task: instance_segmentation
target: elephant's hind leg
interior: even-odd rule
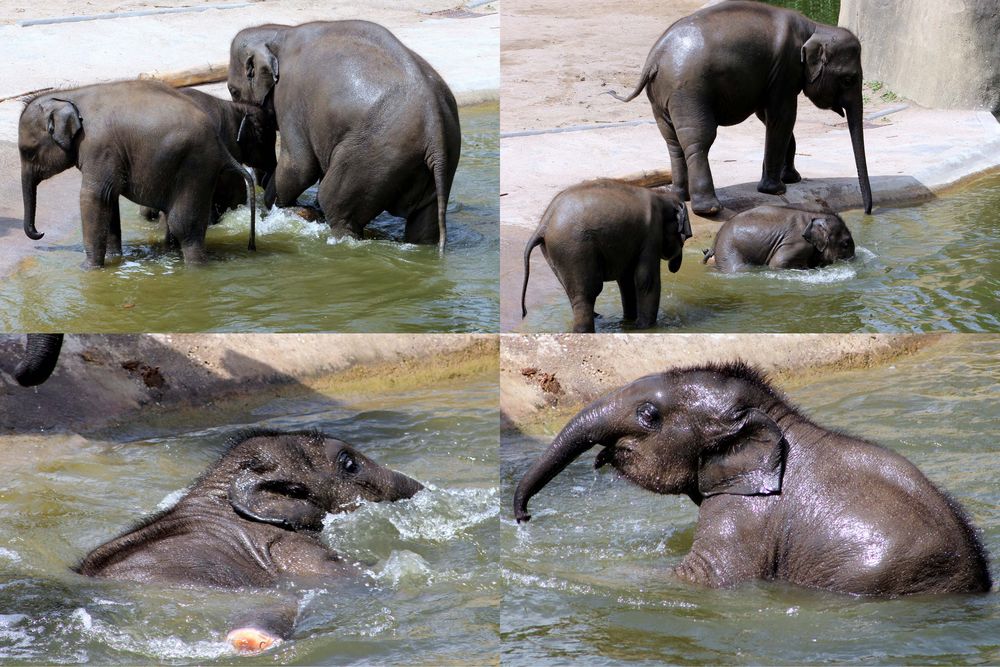
[[[653,114],[658,128],[667,145],[671,166],[671,190],[683,201],[689,201],[688,174],[684,151],[678,139],[672,123],[666,113],[654,106]]]
[[[670,102],[670,115],[679,144],[683,149],[687,170],[687,181],[692,209],[697,215],[712,216],[722,211],[723,207],[716,195],[708,158],[709,151],[717,136],[717,125],[715,119],[701,101],[687,96],[683,97],[675,93]],[[677,114],[676,109],[695,109],[698,113]]]
[[[167,215],[167,240],[169,245],[171,235],[179,245],[186,264],[201,264],[207,261],[205,246],[206,233],[211,213],[211,192],[202,192],[200,200],[192,202],[187,200],[172,205]]]

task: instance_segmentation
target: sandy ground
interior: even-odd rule
[[[36,388],[20,388],[11,375],[24,347],[24,336],[0,335],[0,434],[49,430],[84,432],[133,422],[148,423],[186,409],[193,420],[218,421],[223,410],[240,409],[275,394],[323,388],[328,395],[397,389],[447,379],[476,369],[495,368],[498,352],[497,335],[428,334],[424,335],[230,334],[152,334],[144,335],[67,335],[55,371],[47,382]]]
[[[501,37],[502,98],[501,111],[501,332],[519,331],[523,247],[553,195],[576,182],[599,177],[631,179],[669,173],[669,155],[653,121],[645,94],[625,105],[602,93],[612,88],[623,94],[633,90],[650,47],[672,22],[705,4],[700,0],[625,1],[508,0],[504,3]],[[926,110],[904,100],[872,94],[866,104],[865,139],[876,217],[880,208],[922,202],[961,180],[1000,167],[1000,126],[989,112]],[[722,128],[709,157],[717,190],[727,209],[713,220],[693,216],[694,242],[707,248],[721,223],[737,212],[761,204],[826,203],[836,211],[860,207],[861,202],[849,135],[844,120],[832,112],[821,110],[800,95],[795,133],[798,146],[796,163],[805,179],[779,198],[755,192],[763,155],[764,126],[754,117],[737,126]],[[539,253],[535,253],[530,290],[545,293],[563,291]]]
[[[500,379],[502,428],[547,428],[602,395],[647,374],[680,367],[741,359],[755,365],[777,379],[787,376],[802,377],[812,372],[827,372],[833,369],[869,367],[938,343],[943,337],[936,335],[857,334],[673,334],[668,335],[614,334],[599,335],[571,334],[506,335],[501,336]]]

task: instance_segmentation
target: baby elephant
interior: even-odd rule
[[[344,442],[317,432],[282,432],[255,430],[237,436],[223,455],[172,508],[144,520],[135,527],[90,552],[74,570],[83,575],[160,584],[209,586],[228,589],[273,587],[290,580],[338,578],[357,575],[361,572],[324,546],[318,538],[325,515],[356,510],[360,500],[379,502],[410,498],[424,487],[416,481],[375,463]],[[297,605],[293,601],[278,609],[256,609],[241,618],[227,639],[237,648],[261,650],[290,635]]]
[[[716,236],[712,249],[705,251],[704,263],[714,256],[717,268],[724,272],[736,272],[751,266],[765,266],[775,269],[808,269],[826,266],[836,261],[854,258],[855,247],[851,233],[842,219],[834,213],[819,213],[788,207],[760,206],[736,215],[722,226]]]
[[[568,295],[574,314],[574,332],[594,332],[594,304],[606,281],[616,280],[620,290],[625,320],[634,320],[637,328],[649,328],[656,322],[660,297],[660,260],[667,260],[670,272],[675,273],[681,267],[683,246],[692,233],[685,205],[672,193],[645,188],[611,180],[598,180],[575,185],[559,193],[548,206],[533,237],[529,240],[524,252],[524,282],[522,292],[522,317],[526,315],[525,298],[529,276],[530,255],[535,246],[541,245],[543,254]]]

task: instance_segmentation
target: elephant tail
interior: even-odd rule
[[[226,150],[226,154],[229,159],[229,167],[236,170],[245,180],[247,188],[248,201],[250,206],[251,214],[250,232],[248,246],[248,250],[252,251],[256,251],[255,235],[256,233],[256,202],[255,181],[253,176],[227,151],[223,144],[223,150]]]
[[[701,261],[702,264],[707,264],[710,258],[714,257],[715,253],[714,248],[703,250],[703,257]]]
[[[523,258],[524,268],[524,275],[521,298],[522,312],[522,318],[526,317],[527,312],[525,303],[527,286],[528,286],[530,267],[530,257],[532,252],[535,247],[544,243],[544,238],[541,226],[525,247]]]
[[[618,95],[616,91],[612,90],[605,91],[603,94],[608,94],[622,102],[629,102],[639,95],[639,94],[654,77],[656,73],[656,67],[647,65],[643,70],[639,81],[632,93],[625,97]]]
[[[28,334],[25,356],[17,365],[14,372],[14,376],[19,385],[27,387],[39,385],[46,381],[54,370],[58,359],[63,339],[63,334]]]

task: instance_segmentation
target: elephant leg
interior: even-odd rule
[[[423,244],[437,244],[440,237],[438,222],[438,207],[436,198],[422,208],[408,216],[406,222],[404,239],[406,243]]]
[[[770,108],[765,111],[765,125],[766,129],[765,150],[762,172],[762,176],[757,188],[759,192],[778,195],[783,194],[786,190],[782,177],[790,147],[794,152],[794,146],[791,142],[792,130],[796,116],[796,110],[793,105],[792,109]]]
[[[383,210],[381,192],[370,184],[375,183],[365,172],[361,156],[354,156],[360,162],[353,162],[348,155],[348,160],[341,159],[330,165],[320,184],[318,191],[318,201],[334,237],[344,237],[363,238],[364,227]]]
[[[207,256],[205,250],[205,238],[209,220],[211,215],[211,201],[210,192],[196,190],[192,195],[179,202],[174,202],[170,209],[167,220],[168,235],[173,235],[179,244],[186,264],[201,264],[207,262]]]
[[[238,653],[249,654],[262,652],[291,637],[293,633],[294,622],[297,611],[297,601],[290,596],[282,596],[282,601],[244,611],[233,617],[230,622],[232,629],[227,635],[226,640]]]
[[[274,177],[265,189],[265,207],[269,209],[276,203],[280,207],[294,206],[299,196],[323,176],[322,169],[312,153],[308,143],[299,137],[295,127],[282,131],[281,140],[282,144]]]
[[[674,108],[683,106],[683,100],[675,102],[676,96],[671,101],[671,116],[678,141],[683,149],[687,168],[688,184],[692,209],[696,214],[710,216],[719,213],[723,208],[716,195],[708,158],[709,151],[717,136],[717,126],[714,118],[707,114],[702,104],[695,102],[702,113],[695,121],[682,121],[683,117],[674,112]]]
[[[634,282],[637,301],[638,316],[634,326],[639,329],[647,329],[655,325],[658,315],[661,290],[659,258],[654,255],[652,258],[640,258],[634,276]]]
[[[111,196],[114,201],[114,207],[99,192],[85,186],[80,190],[80,205],[84,247],[86,255],[84,268],[99,268],[104,266],[107,250],[109,233],[114,215],[113,208],[117,208],[117,196]]]
[[[210,224],[217,224],[226,211],[247,204],[247,192],[245,180],[238,174],[226,170],[219,176],[213,196],[211,219]]]
[[[623,318],[627,321],[634,321],[637,317],[637,298],[634,271],[628,271],[623,278],[619,278],[617,282],[620,292],[623,309]]]
[[[107,252],[113,256],[121,256],[123,253],[121,234],[120,206],[117,198],[111,205],[112,216],[110,221],[107,245]]]
[[[800,182],[802,178],[799,172],[795,169],[794,160],[796,149],[796,140],[795,142],[794,132],[790,134],[787,152],[784,166],[782,170],[781,177],[782,182],[788,184]]]
[[[683,201],[689,200],[689,195],[687,165],[683,149],[680,144],[673,126],[666,113],[653,106],[653,115],[659,130],[667,145],[671,163],[671,190]]]
[[[595,314],[594,309],[597,298],[603,290],[603,284],[598,266],[579,261],[577,257],[571,254],[547,251],[543,245],[543,252],[552,269],[565,291],[570,302],[573,314],[573,333],[595,333]],[[569,267],[568,271],[558,267]]]

